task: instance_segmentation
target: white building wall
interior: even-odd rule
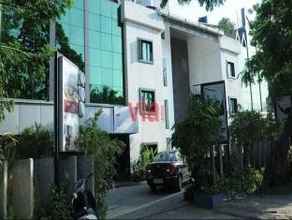
[[[174,114],[174,106],[173,89],[173,85],[172,66],[172,62],[171,45],[171,41],[170,28],[168,24],[164,23],[165,28],[164,31],[164,38],[162,41],[163,59],[165,59],[166,65],[166,70],[167,76],[166,74],[167,81],[167,85],[163,87],[163,97],[168,100],[169,118],[168,117],[169,123],[169,129],[165,129],[165,136],[170,138],[172,134],[172,129],[175,123]],[[171,143],[167,143],[168,145]]]
[[[126,57],[125,61],[126,66],[127,94],[128,102],[133,106],[137,106],[139,102],[139,88],[155,90],[155,97],[156,101],[159,106],[159,120],[155,121],[143,120],[142,116],[138,114],[139,126],[139,132],[136,134],[130,135],[130,152],[131,162],[137,160],[139,156],[142,143],[143,144],[157,144],[159,151],[165,150],[167,146],[166,140],[170,133],[165,127],[164,102],[165,98],[170,98],[170,107],[171,103],[171,94],[167,94],[170,89],[166,90],[163,85],[163,69],[162,65],[163,55],[163,49],[161,34],[164,30],[163,22],[161,18],[155,10],[148,9],[142,6],[126,1],[123,6],[123,20],[124,24],[125,50]],[[147,64],[138,62],[138,39],[143,39],[152,41],[153,45],[153,64]]]
[[[226,85],[226,92],[227,104],[229,108],[229,98],[236,98],[238,102],[242,109],[250,109],[251,104],[250,93],[249,88],[245,86],[242,82],[241,77],[241,73],[243,70],[245,57],[241,48],[240,42],[225,36],[220,37],[221,61],[221,65],[223,76],[224,81],[225,79]],[[228,76],[227,69],[227,62],[232,62],[235,66],[235,78]]]
[[[15,99],[13,111],[5,113],[5,118],[0,124],[0,135],[7,133],[15,134],[19,134],[26,128],[32,127],[36,124],[40,124],[46,127],[51,131],[55,130],[54,129],[54,107],[53,102],[49,102],[37,100]],[[97,122],[99,128],[111,134],[120,133],[128,134],[136,132],[138,124],[130,120],[130,114],[127,107],[121,106],[117,106],[102,104],[104,105],[94,104],[86,104],[86,113],[84,118],[80,122],[81,124],[85,124],[87,120],[94,117],[95,113],[101,111],[100,115]]]
[[[241,107],[241,110],[252,110],[251,100],[250,87],[245,85],[242,81],[242,73],[245,69],[245,64],[247,56],[246,48],[241,45],[239,41],[233,39],[223,35],[220,39],[221,48],[222,66],[223,77],[226,82],[227,99],[229,102],[229,98],[237,98],[238,103]],[[252,84],[253,105],[253,109],[257,111],[266,111],[267,107],[268,89],[267,82],[263,81],[259,87],[259,83]],[[227,61],[235,63],[236,78],[232,78],[228,77],[226,63]],[[255,48],[249,45],[249,53],[251,57],[255,53]],[[260,105],[262,101],[262,106]]]

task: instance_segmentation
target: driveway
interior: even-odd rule
[[[117,188],[108,193],[106,198],[108,209],[107,219],[234,219],[237,217],[222,213],[217,213],[213,211],[204,209],[197,208],[193,205],[183,201],[183,192],[173,193],[168,192],[162,190],[156,193],[151,192],[149,188],[146,183],[142,183],[134,186],[123,187]]]
[[[183,197],[183,192],[176,193],[172,193],[162,190],[161,190],[156,193],[151,192],[145,181],[137,185],[116,188],[107,194],[106,200],[108,207],[108,212],[107,219],[128,218],[142,218],[146,214],[150,214],[154,212],[158,212],[162,211],[165,207],[171,205],[167,203],[172,203],[177,200],[182,201]],[[179,201],[175,206],[182,204]],[[146,213],[145,210],[149,210]]]

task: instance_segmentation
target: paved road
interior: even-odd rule
[[[138,219],[151,214],[155,213],[159,213],[171,205],[168,203],[173,203],[178,200],[182,202],[183,196],[183,192],[176,193],[172,193],[162,190],[156,193],[151,192],[149,188],[146,183],[141,183],[141,184],[133,186],[117,188],[108,193],[106,199],[108,207],[108,212],[107,219],[127,218]],[[180,202],[176,202],[176,206],[181,204]]]
[[[183,192],[176,193],[172,193],[162,190],[156,193],[152,193],[146,184],[144,183],[135,186],[123,187],[117,188],[107,194],[107,198],[106,198],[109,210],[108,211],[107,219],[233,219],[237,218],[233,215],[229,215],[224,213],[218,213],[214,211],[210,210],[196,208],[195,206],[184,201],[183,200]]]

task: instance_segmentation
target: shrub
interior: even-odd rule
[[[15,136],[7,134],[0,136],[0,169],[5,161],[7,161],[9,166],[10,168],[15,160],[16,146],[18,142],[17,138]]]
[[[54,186],[53,185],[50,189],[49,199],[48,206],[46,212],[46,217],[51,220],[58,219],[72,219],[71,215],[71,211],[70,200],[66,194],[65,191],[65,187],[63,186],[58,187]]]
[[[172,137],[172,142],[174,145],[181,153],[186,159],[188,165],[191,170],[192,176],[195,180],[195,185],[197,190],[201,190],[205,186],[210,185],[210,180],[212,183],[212,178],[208,155],[210,151],[210,147],[216,144],[218,140],[219,136],[220,122],[220,106],[216,103],[210,100],[202,100],[202,98],[196,96],[191,99],[189,107],[189,111],[187,116],[185,120],[176,124],[174,128],[175,129],[174,133]]]
[[[146,167],[153,161],[155,156],[157,153],[157,149],[155,149],[151,148],[146,145],[143,145],[141,149],[139,159],[133,163],[133,178],[135,181],[139,181],[144,180],[145,176]]]
[[[117,156],[121,151],[124,144],[117,140],[112,138],[105,132],[98,128],[97,121],[99,114],[98,112],[94,118],[90,119],[87,123],[87,125],[80,128],[80,135],[78,141],[80,148],[84,151],[86,155],[93,157],[94,161],[95,173],[95,194],[97,202],[98,210],[101,218],[105,218],[106,211],[106,207],[104,199],[107,190],[112,187],[113,179],[116,173],[115,166]]]
[[[260,170],[252,169],[254,168],[250,168],[245,171],[244,170],[243,177],[243,188],[244,192],[249,193],[253,193],[259,190],[263,182],[263,174],[264,172]]]
[[[239,150],[240,153],[243,146],[244,151],[244,164],[246,169],[255,163],[252,159],[252,155],[253,149],[257,143],[262,142],[266,140],[270,141],[274,139],[279,135],[279,131],[280,125],[275,121],[271,115],[266,116],[268,117],[263,116],[260,112],[252,111],[243,111],[237,113],[233,115],[232,122],[230,127],[231,139],[232,143],[241,150]]]
[[[24,129],[22,133],[19,135],[18,142],[16,146],[16,155],[18,159],[35,158],[39,158],[48,157],[53,155],[53,134],[45,127],[41,125],[36,124],[32,127]]]

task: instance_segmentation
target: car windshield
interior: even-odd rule
[[[176,161],[178,160],[177,155],[177,153],[175,152],[162,152],[158,154],[157,154],[155,158],[154,159],[155,162],[168,161]]]

